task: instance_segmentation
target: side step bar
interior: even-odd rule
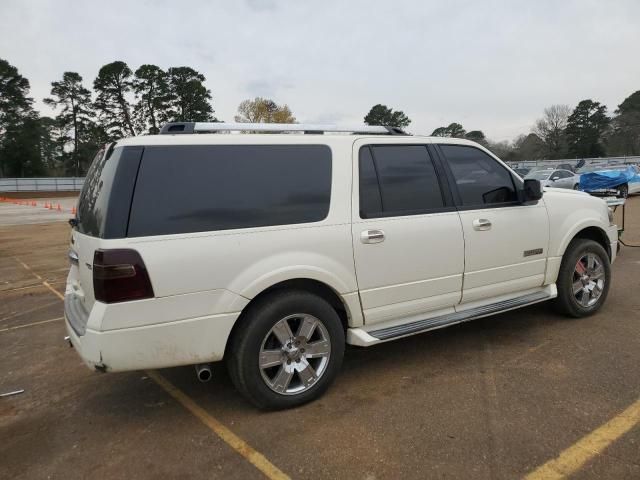
[[[550,295],[548,291],[541,291],[488,305],[477,307],[462,311],[431,318],[416,321],[409,323],[366,332],[371,336],[379,340],[385,340],[422,332],[441,327],[464,322],[508,310],[524,306],[553,298],[556,295]]]

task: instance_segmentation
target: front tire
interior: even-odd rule
[[[345,334],[339,316],[329,303],[317,296],[303,291],[281,291],[268,295],[249,307],[231,341],[227,364],[231,379],[238,390],[250,401],[259,408],[272,410],[289,408],[304,404],[321,396],[334,380],[341,366],[345,347]]]
[[[562,313],[572,317],[579,318],[591,315],[600,309],[607,297],[611,280],[611,270],[609,256],[603,247],[595,241],[586,239],[574,239],[570,244],[563,257],[557,281],[558,295],[555,301],[556,308]]]

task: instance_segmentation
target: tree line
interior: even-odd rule
[[[61,79],[51,82],[50,97],[44,98],[44,103],[52,107],[56,113],[55,117],[40,116],[33,108],[33,99],[29,96],[30,82],[5,60],[0,59],[0,176],[34,176],[48,174],[83,174],[100,145],[119,138],[141,134],[155,134],[166,121],[215,121],[214,111],[211,105],[211,92],[204,86],[205,76],[189,67],[171,67],[165,71],[158,66],[145,64],[133,71],[125,62],[115,61],[100,68],[93,82],[93,90],[87,88],[81,75],[76,72],[64,72]]]
[[[213,108],[211,91],[204,86],[205,76],[192,68],[183,66],[165,69],[146,63],[133,70],[123,61],[115,61],[101,67],[89,89],[78,72],[64,72],[61,78],[51,83],[50,95],[43,102],[53,108],[55,116],[40,116],[33,106],[29,81],[8,61],[0,59],[0,176],[84,175],[94,154],[102,144],[124,137],[145,134],[157,134],[164,123],[174,121],[218,121]],[[640,154],[640,90],[624,100],[610,118],[605,106],[591,100],[583,100],[572,110],[568,105],[554,105],[546,109],[529,134],[521,135],[512,142],[491,142],[481,130],[467,130],[457,122],[434,129],[432,136],[466,138],[483,144],[507,161]],[[235,122],[295,123],[296,119],[288,105],[280,105],[267,98],[258,97],[240,102]],[[412,122],[404,112],[377,103],[364,118],[366,124],[406,128]]]
[[[507,161],[573,158],[584,158],[608,156],[623,156],[640,155],[640,89],[627,97],[618,107],[612,116],[608,115],[606,106],[590,99],[582,100],[573,109],[567,105],[553,105],[545,109],[541,118],[536,121],[530,133],[520,135],[512,142],[494,142],[488,139],[481,130],[468,131],[459,123],[455,122],[434,129],[431,136],[463,138],[475,141],[489,148],[501,158]],[[366,124],[408,127],[411,121],[402,111],[394,111],[385,105],[375,105],[364,119]]]

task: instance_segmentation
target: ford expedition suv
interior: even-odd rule
[[[468,140],[405,135],[401,130],[390,127],[203,123],[166,124],[160,135],[127,138],[107,146],[96,157],[86,178],[73,223],[69,254],[71,265],[65,293],[66,325],[71,342],[86,364],[101,372],[195,365],[201,379],[210,377],[209,363],[224,360],[236,388],[258,407],[274,409],[295,406],[319,397],[338,374],[346,344],[364,347],[549,300],[567,316],[582,317],[596,312],[606,299],[611,280],[610,264],[616,256],[617,231],[606,203],[583,192],[541,187],[538,179],[523,180],[485,148]]]

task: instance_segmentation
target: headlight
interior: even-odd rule
[[[607,207],[610,226],[613,226],[614,224],[614,212],[612,208],[611,207]]]

